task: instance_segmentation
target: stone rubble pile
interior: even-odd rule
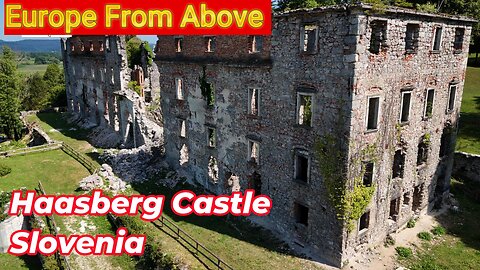
[[[155,147],[144,146],[134,149],[110,150],[104,151],[100,158],[106,163],[110,164],[114,169],[117,175],[118,175],[127,182],[142,182],[149,179],[154,176],[158,175],[165,168],[169,166],[162,160],[163,152],[163,147]]]
[[[97,188],[102,189],[108,189],[114,192],[124,191],[128,187],[127,183],[118,177],[113,173],[113,169],[107,164],[103,164],[98,174],[94,174],[87,177],[80,181],[79,188],[84,191],[90,191]],[[108,182],[108,186],[106,185]]]

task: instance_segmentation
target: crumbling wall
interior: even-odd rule
[[[131,71],[128,67],[125,40],[124,36],[75,36],[62,41],[62,50],[64,58],[64,67],[66,82],[68,109],[82,125],[89,128],[96,127],[92,133],[93,142],[102,147],[124,147],[129,148],[162,141],[162,132],[161,123],[155,123],[147,118],[145,100],[132,90],[128,88],[128,84],[131,80]],[[152,85],[149,81],[148,88]]]
[[[352,12],[351,25],[356,29],[351,41],[357,44],[355,52],[345,61],[356,67],[351,89],[353,104],[352,110],[350,158],[350,179],[361,178],[365,168],[364,162],[374,161],[373,181],[376,191],[365,213],[368,213],[367,229],[362,229],[359,222],[357,228],[350,232],[344,232],[347,237],[345,255],[347,259],[358,251],[357,245],[377,243],[383,240],[387,234],[395,232],[403,227],[409,219],[432,208],[440,205],[444,195],[448,194],[456,132],[464,83],[471,29],[471,22],[439,17],[426,19],[424,15],[387,12],[381,15],[366,14],[362,9]],[[379,21],[386,24],[386,39],[380,52],[372,52],[372,25]],[[418,25],[418,49],[414,52],[406,52],[406,31],[408,23]],[[369,104],[370,97],[379,97],[378,127],[373,129],[367,128]],[[393,177],[393,170],[395,151],[400,151],[404,156],[402,177]],[[408,120],[402,123],[402,93],[411,93]],[[463,50],[459,51],[454,49],[455,32],[457,27],[464,29]],[[432,47],[436,26],[443,29],[440,50],[433,52]],[[432,113],[426,114],[427,89],[435,89]],[[458,86],[452,110],[448,110],[449,90],[452,84]],[[419,162],[419,147],[422,143],[428,152],[425,162]],[[356,161],[362,151],[371,148],[371,154]]]
[[[461,152],[455,152],[453,168],[452,172],[452,176],[459,179],[470,181],[475,181],[480,182],[480,155],[473,154]]]
[[[349,112],[348,97],[348,80],[353,71],[343,65],[343,44],[348,18],[344,12],[320,13],[293,16],[279,16],[274,22],[273,36],[264,40],[264,50],[258,55],[250,55],[248,37],[218,37],[215,52],[206,53],[203,37],[185,37],[183,53],[175,53],[174,37],[161,37],[157,45],[157,57],[156,62],[159,67],[162,92],[162,107],[165,124],[165,146],[168,163],[191,181],[201,185],[215,193],[228,193],[238,190],[254,189],[271,197],[273,201],[273,209],[269,216],[253,220],[278,232],[294,247],[314,258],[340,266],[341,256],[341,227],[327,198],[315,151],[315,144],[317,137],[336,131],[346,135],[348,128],[339,124],[338,111]],[[318,51],[314,54],[299,53],[301,27],[314,19],[320,25],[328,25],[319,29]],[[312,127],[298,124],[297,110],[299,93],[306,93],[312,96]],[[307,156],[310,165],[307,183],[295,179],[295,157],[300,152]],[[202,93],[200,80],[203,76],[205,67],[205,81],[213,85],[215,96],[215,103],[210,107]],[[257,89],[259,93],[258,116],[249,113],[250,89]],[[295,210],[298,203],[308,208],[308,224],[302,224],[297,219]],[[250,156],[253,141],[259,146],[257,162],[253,162]],[[215,130],[215,147],[209,146],[209,135],[211,129]],[[182,80],[183,93],[180,99],[177,94],[178,79]],[[187,127],[181,127],[184,120]]]

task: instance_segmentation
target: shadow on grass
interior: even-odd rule
[[[230,236],[239,240],[247,242],[254,245],[259,246],[278,253],[299,257],[303,257],[298,254],[293,253],[289,248],[287,244],[277,238],[269,231],[261,227],[255,225],[249,222],[244,218],[231,216],[223,217],[213,216],[209,217],[192,215],[184,217],[180,217],[176,215],[171,211],[170,200],[165,200],[164,213],[168,215],[172,219],[177,222],[183,222],[192,224],[222,234]],[[157,184],[159,181],[151,180],[141,183],[132,183],[132,186],[135,190],[144,195],[155,194],[161,194],[168,198],[172,198],[177,191],[184,190],[191,190],[199,195],[205,192],[193,186],[182,184],[177,185],[173,190]]]
[[[452,181],[451,192],[458,201],[460,205],[460,211],[450,211],[447,215],[443,215],[438,218],[439,223],[446,228],[450,234],[460,238],[464,244],[478,251],[480,251],[480,193],[480,183],[464,182]]]
[[[468,60],[468,66],[471,67],[480,67],[480,56],[479,59],[476,59],[476,57],[470,57]]]
[[[461,116],[459,124],[459,137],[464,138],[468,138],[468,139],[480,142],[480,127],[479,129],[480,121],[480,113],[461,113]],[[480,108],[480,97],[476,97],[475,99],[477,103],[477,107],[478,105]]]
[[[53,113],[37,113],[36,116],[42,121],[46,123],[63,134],[64,136],[79,140],[86,140],[89,130],[79,128],[73,124],[69,124],[65,118],[67,114]]]

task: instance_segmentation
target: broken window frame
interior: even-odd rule
[[[178,127],[180,128],[179,133],[179,137],[182,138],[186,138],[187,136],[187,131],[186,120],[184,119],[179,119],[180,126]]]
[[[214,36],[206,36],[204,37],[205,43],[205,53],[211,53],[215,52],[216,46],[216,37]]]
[[[249,36],[249,54],[254,54],[262,52],[263,48],[264,38],[264,36]]]
[[[424,116],[423,114],[424,119],[428,119],[432,118],[433,114],[435,97],[435,89],[432,88],[428,88],[426,91],[425,97],[424,114]]]
[[[455,27],[455,33],[453,45],[454,49],[454,53],[460,53],[463,51],[463,47],[465,38],[465,28],[461,27],[457,27],[456,29]]]
[[[370,211],[368,210],[359,218],[358,223],[358,230],[359,234],[362,234],[369,230],[370,222]]]
[[[452,134],[451,127],[448,127],[448,126],[443,129],[441,138],[441,142],[439,150],[439,158],[444,158],[450,155],[452,151]]]
[[[419,41],[420,23],[409,23],[406,25],[405,40],[405,50],[407,54],[413,54],[417,53],[418,49]]]
[[[260,116],[260,90],[262,89],[256,88],[249,88],[248,91],[248,114],[251,115],[256,116]],[[255,99],[256,101],[255,108],[256,106],[255,111],[252,105],[253,95],[253,91],[255,91]]]
[[[388,26],[388,21],[384,20],[373,20],[370,24],[370,28],[371,32],[370,39],[369,51],[374,54],[378,54],[386,48],[388,47],[387,42],[386,42],[388,38],[387,33],[388,33],[387,24]]]
[[[210,148],[216,148],[217,139],[216,128],[212,127],[207,127],[207,146]]]
[[[181,53],[183,52],[183,48],[184,38],[183,36],[177,36],[175,37],[174,38],[175,52],[177,53]]]
[[[248,140],[248,157],[247,161],[257,165],[260,165],[260,144],[258,141],[252,140]],[[253,157],[253,151],[255,148],[257,152],[256,154],[256,158]]]
[[[421,138],[417,148],[417,163],[416,161],[417,167],[425,166],[424,165],[428,162],[429,152],[429,145],[426,141],[425,143],[425,135],[421,137]]]
[[[380,96],[376,95],[377,96],[370,96],[367,98],[367,102],[366,121],[365,119],[366,124],[366,128],[367,132],[373,132],[378,130],[378,125],[380,114]],[[372,119],[371,119],[370,114],[371,114],[370,109],[371,105],[371,100],[373,100],[376,99],[379,101],[376,104],[376,110],[375,114]],[[372,125],[371,121],[374,122],[374,128]]]
[[[300,35],[300,50],[302,54],[316,54],[318,51],[319,28],[319,26],[315,23],[304,23],[301,28]],[[313,31],[314,38],[313,42],[314,41],[313,45],[309,45],[309,42],[311,38],[312,33]],[[311,30],[307,30],[308,26],[314,28]],[[307,31],[309,32],[307,35]],[[304,42],[307,41],[307,43]]]
[[[405,169],[406,155],[403,151],[402,149],[397,149],[399,150],[396,150],[393,157],[392,172],[392,178],[395,179],[397,178],[402,179],[404,176]],[[399,153],[400,160],[397,160],[398,155],[397,154]]]
[[[185,98],[184,89],[184,85],[183,78],[177,77],[176,76],[175,81],[176,99],[179,100],[184,100]]]
[[[311,127],[313,127],[313,118],[314,104],[313,106],[314,95],[313,93],[297,92],[297,101],[296,120],[296,124],[300,126]],[[303,113],[301,115],[301,112],[302,106],[306,106],[303,108],[305,108],[309,107],[306,105],[302,105],[302,99],[304,97],[310,97],[310,113],[309,122],[303,119],[308,119],[307,110],[304,109]]]
[[[439,25],[438,25],[434,27],[433,37],[432,44],[432,51],[435,52],[440,52],[441,48],[442,50],[443,32],[443,26]]]
[[[295,181],[307,184],[310,182],[311,164],[311,159],[309,154],[308,151],[304,150],[297,150],[295,151],[294,160],[294,177],[293,177]],[[307,179],[300,178],[301,175],[299,171],[299,158],[301,158],[305,159],[307,164],[306,173],[305,178]]]
[[[363,185],[366,187],[371,187],[373,184],[374,180],[375,162],[373,161],[364,161],[362,165],[362,169],[363,175],[362,179],[363,181]]]
[[[308,227],[309,213],[309,207],[303,204],[298,202],[294,202],[293,212],[294,220],[295,218],[295,223],[298,224]]]
[[[388,219],[392,220],[396,222],[399,220],[400,210],[400,197],[398,197],[396,198],[391,200],[390,203],[389,211],[389,215]]]
[[[402,124],[408,124],[410,120],[410,115],[412,103],[412,90],[408,90],[406,91],[402,91],[401,94],[400,114],[399,119],[399,123]],[[408,96],[408,108],[404,112],[405,108],[406,96]]]
[[[455,107],[456,97],[458,89],[458,84],[455,83],[454,85],[453,83],[449,85],[449,90],[447,106],[447,113],[451,113],[454,111]]]

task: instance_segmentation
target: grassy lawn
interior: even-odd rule
[[[262,269],[320,269],[317,265],[285,253],[285,245],[272,237],[271,233],[243,222],[227,222],[226,218],[213,217],[209,218],[192,216],[183,218],[177,217],[169,211],[170,207],[165,205],[165,215],[174,220],[176,224],[227,262],[236,269],[258,269],[260,265]],[[52,139],[64,141],[83,153],[90,154],[93,147],[83,139],[88,135],[86,130],[72,130],[73,126],[69,125],[57,113],[43,113],[36,115],[29,116],[28,120],[37,122],[48,134]],[[170,236],[151,223],[143,223],[155,238],[160,240],[164,251],[171,254],[178,260],[187,264],[193,269],[201,269],[205,268],[195,257],[192,253]],[[138,185],[134,185],[135,193],[150,194],[165,194],[167,198],[171,197],[175,191],[165,189],[154,182]],[[89,222],[93,222],[98,229],[93,234],[111,231],[110,226],[104,218],[91,217]],[[131,269],[132,262],[130,258],[120,258],[112,265],[121,265],[123,269]],[[66,224],[59,224],[62,230],[66,230]],[[67,176],[72,172],[62,173]],[[63,223],[73,223],[64,221]]]
[[[452,186],[452,191],[460,204],[460,212],[452,212],[439,217],[439,221],[441,225],[447,228],[447,234],[436,238],[431,242],[426,242],[420,247],[417,255],[403,263],[413,270],[430,269],[434,270],[447,269],[463,270],[472,269],[480,269],[480,218],[480,200],[475,201],[472,197],[465,195],[465,190],[472,191],[476,191],[477,195],[480,194],[480,184],[469,184],[453,181]]]
[[[25,65],[23,64],[18,66],[18,72],[24,73],[27,74],[32,74],[38,72],[42,73],[43,74],[46,70],[48,65],[47,64],[41,65],[31,64]]]
[[[480,81],[480,67],[468,67],[467,72],[462,104],[459,134],[457,141],[457,150],[472,153],[480,154]]]
[[[40,125],[40,126],[53,140],[65,142],[81,153],[86,154],[85,156],[90,160],[96,164],[99,165],[97,161],[94,157],[97,156],[91,151],[95,148],[88,143],[85,139],[88,134],[88,130],[80,129],[77,127],[68,123],[62,116],[64,114],[56,113],[43,113],[35,115],[30,115],[26,118],[28,122],[34,122]]]

